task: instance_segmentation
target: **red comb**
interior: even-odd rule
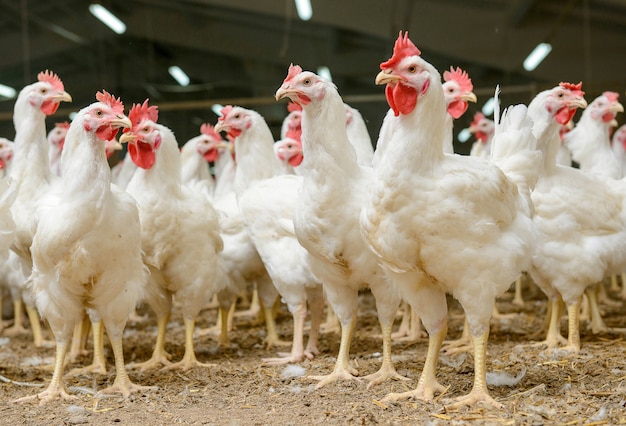
[[[224,121],[226,116],[232,111],[233,107],[232,105],[228,105],[224,107],[223,107],[220,112],[221,112],[221,116],[218,119],[218,121]]]
[[[445,82],[453,80],[459,84],[460,89],[464,92],[470,92],[473,90],[473,86],[472,82],[467,73],[458,67],[455,69],[451,66],[450,71],[446,71],[442,74]]]
[[[584,91],[580,90],[582,89],[582,81],[577,84],[575,84],[564,82],[559,83],[559,86],[565,89],[566,89],[570,90],[573,94],[577,95],[582,96],[584,95]]]
[[[148,106],[148,99],[146,99],[143,104],[134,104],[131,109],[128,116],[132,124],[133,129],[134,128],[139,125],[142,121],[146,120],[150,120],[155,123],[157,122],[158,118],[158,110],[157,106]]]
[[[298,74],[302,72],[302,68],[298,65],[296,65],[290,64],[290,66],[288,70],[288,74],[284,81],[285,83],[293,78]]]
[[[96,96],[96,100],[105,104],[112,108],[115,113],[119,114],[123,114],[124,107],[122,102],[120,98],[116,98],[104,90],[101,92],[97,92]]]
[[[201,126],[200,130],[202,134],[206,135],[216,140],[221,140],[221,136],[214,130],[214,126],[208,123],[203,123]]]
[[[399,35],[395,43],[392,57],[388,61],[381,63],[380,67],[382,70],[390,68],[396,65],[400,61],[404,58],[410,56],[417,56],[422,55],[420,51],[413,43],[408,37],[408,30],[402,37],[402,31],[400,31]]]
[[[289,104],[288,102],[287,108],[289,112],[300,111],[302,111],[302,106],[294,102],[290,102]]]
[[[484,114],[481,112],[476,112],[474,116],[474,118],[471,124],[474,125],[478,124],[480,121],[485,119],[486,118]]]
[[[619,93],[610,91],[606,91],[602,94],[610,101],[608,102],[617,102],[619,97]]]
[[[70,125],[69,122],[65,121],[66,122],[56,123],[55,122],[55,126],[61,128],[69,129]]]
[[[64,91],[64,86],[62,82],[58,76],[53,72],[46,70],[47,71],[40,72],[37,77],[39,82],[46,82],[52,85],[53,88],[60,91]]]

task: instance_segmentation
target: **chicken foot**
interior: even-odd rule
[[[496,401],[489,394],[486,381],[486,347],[489,334],[489,329],[479,336],[472,336],[472,340],[474,348],[474,382],[473,387],[469,394],[458,398],[451,405],[446,405],[446,409],[455,409],[464,406],[472,406],[478,403],[482,403],[485,407],[498,409],[503,408],[503,404]]]
[[[349,365],[349,357],[350,347],[356,324],[356,318],[353,317],[348,324],[342,327],[339,353],[332,373],[324,376],[308,376],[308,379],[319,381],[315,388],[318,389],[328,384],[333,383],[339,380],[355,380],[360,381],[360,379],[356,377],[358,375],[358,371]]]
[[[92,364],[86,367],[71,370],[68,374],[72,376],[74,375],[87,374],[91,373],[106,374],[106,361],[104,355],[104,327],[102,321],[96,321],[92,323],[93,333],[93,343],[94,351]],[[77,325],[82,328],[82,321]]]
[[[141,363],[134,363],[128,366],[129,368],[138,369],[144,371],[158,367],[165,364],[167,366],[171,364],[170,360],[171,355],[165,351],[164,344],[165,346],[165,336],[167,324],[169,320],[169,314],[168,314],[157,319],[157,337],[153,353],[150,359]]]
[[[383,359],[382,364],[378,372],[362,377],[369,382],[367,387],[368,389],[376,385],[384,382],[390,379],[399,380],[409,380],[409,379],[397,373],[392,361],[391,352],[391,340],[392,321],[388,324],[379,324],[381,325],[383,340]]]
[[[195,319],[186,317],[184,318],[185,334],[185,352],[181,361],[169,365],[163,368],[163,370],[181,369],[186,371],[194,367],[212,367],[216,364],[206,363],[202,363],[198,361],[195,354],[194,341],[194,337],[193,337],[195,325]]]
[[[300,363],[306,358],[311,359],[313,358],[312,354],[306,354],[304,348],[304,325],[307,312],[306,302],[302,302],[294,309],[293,316],[293,322],[294,326],[292,348],[291,353],[279,353],[279,357],[273,358],[262,358],[263,365],[282,365],[290,363]]]
[[[14,402],[20,404],[39,400],[39,405],[44,405],[58,398],[61,398],[65,400],[74,400],[79,398],[73,395],[68,394],[63,383],[63,373],[65,357],[67,350],[67,341],[60,341],[62,342],[57,342],[56,349],[54,369],[53,375],[50,383],[47,389],[40,393],[15,400]]]
[[[124,362],[122,342],[121,336],[112,337],[109,335],[115,358],[116,376],[113,385],[98,392],[96,396],[115,393],[121,393],[123,397],[127,398],[131,393],[158,389],[154,386],[143,386],[133,383],[130,379],[126,371]]]
[[[445,324],[439,330],[432,332],[429,338],[429,342],[428,349],[423,371],[420,376],[416,389],[411,391],[399,393],[391,393],[384,397],[381,402],[385,403],[396,402],[408,399],[416,399],[428,402],[433,400],[435,393],[441,393],[446,389],[436,379],[436,369],[439,357],[440,348],[447,333],[447,325]]]

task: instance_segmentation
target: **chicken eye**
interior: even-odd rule
[[[237,114],[235,115],[234,116],[235,119],[240,119],[241,115],[240,117],[240,114]]]
[[[307,86],[311,85],[311,79],[307,78],[308,79],[303,80],[303,85]]]
[[[417,72],[417,67],[414,65],[408,67],[408,71],[411,73],[413,73]]]
[[[41,94],[43,94],[47,93],[47,89],[45,88],[41,88],[40,91]]]
[[[96,110],[95,115],[98,117],[102,117],[103,113],[101,110]]]

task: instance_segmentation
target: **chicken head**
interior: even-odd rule
[[[145,169],[149,169],[154,165],[156,158],[155,152],[159,147],[161,143],[161,136],[155,125],[158,119],[158,108],[155,106],[149,106],[147,98],[143,104],[134,104],[129,113],[129,118],[132,124],[129,128],[125,129],[123,134],[120,139],[121,143],[129,142],[128,152],[133,162],[139,167]]]
[[[27,97],[29,104],[40,109],[46,115],[51,115],[55,113],[62,101],[71,102],[72,98],[64,89],[63,81],[53,72],[47,70],[38,74],[38,82],[28,86],[24,89],[28,90]]]
[[[477,102],[477,98],[473,91],[473,84],[467,73],[460,68],[455,69],[451,66],[450,70],[443,73],[444,82],[443,86],[447,109],[448,113],[456,120],[465,113],[468,107],[468,102]]]

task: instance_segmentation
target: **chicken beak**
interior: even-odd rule
[[[54,102],[63,102],[61,101],[68,102],[72,102],[72,98],[70,94],[64,91],[60,91],[51,97]]]
[[[119,115],[110,121],[110,126],[113,128],[131,128],[132,124],[129,118],[125,116],[119,116]]]
[[[624,108],[622,104],[618,102],[611,106],[610,111],[616,114],[622,112],[624,112]]]
[[[392,74],[392,70],[384,70],[380,72],[379,72],[377,76],[376,75],[375,84],[378,85],[389,84],[393,84],[402,79],[402,77]]]
[[[119,139],[119,144],[128,143],[135,141],[136,140],[136,136],[131,132],[127,132],[129,133],[123,133]]]
[[[475,94],[472,92],[468,92],[470,93],[465,93],[461,95],[460,99],[466,102],[472,102],[476,103],[477,102],[477,98]]]
[[[292,86],[287,85],[283,85],[285,86],[281,86],[276,92],[275,95],[275,99],[278,101],[282,99],[287,98],[292,99],[292,96],[296,95],[295,90],[290,87]]]
[[[588,105],[585,99],[581,97],[574,97],[570,103],[570,108],[578,108],[585,109]]]
[[[214,130],[218,133],[229,130],[230,126],[223,121],[218,121],[218,123],[214,126]]]

